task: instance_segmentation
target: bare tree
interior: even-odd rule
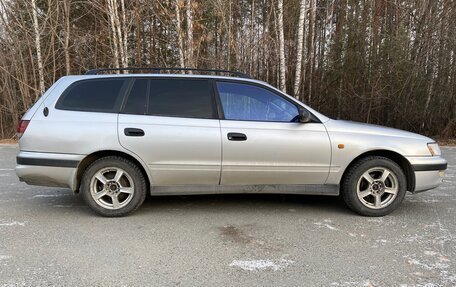
[[[115,15],[117,12],[117,8],[115,5],[117,4],[116,0],[107,0],[108,10],[108,16],[110,24],[112,36],[113,45],[114,61],[114,65],[115,69],[120,67],[119,63],[120,58],[119,57],[120,53],[119,51],[119,47],[121,44],[118,37],[117,33]]]
[[[315,51],[314,40],[316,36],[315,17],[316,13],[315,8],[316,10],[315,1],[317,0],[310,0],[310,15],[309,26],[310,30],[309,33],[309,45],[308,49],[309,59],[309,84],[308,99],[308,103],[310,104],[312,100],[312,87],[313,75],[313,71],[315,60]]]
[[[182,32],[182,27],[180,15],[180,0],[175,0],[175,7],[176,27],[176,31],[178,40],[178,44],[179,60],[180,67],[185,67],[184,52],[184,48]]]
[[[35,37],[35,47],[37,56],[37,60],[39,79],[39,91],[41,95],[45,92],[44,71],[41,50],[41,35],[39,27],[38,18],[38,12],[36,4],[36,0],[31,0],[31,4],[33,20],[33,25]],[[36,98],[40,97],[37,93]]]
[[[63,0],[62,2],[63,6],[64,18],[64,43],[63,47],[65,58],[65,63],[66,75],[68,75],[71,73],[70,54],[69,50],[70,30],[70,14],[71,4],[69,0]]]
[[[306,12],[306,0],[300,0],[300,9],[298,25],[297,51],[296,56],[296,63],[295,76],[293,92],[295,97],[299,98],[298,92],[299,92],[301,81],[301,75],[303,56],[303,48],[305,27],[304,27]],[[305,67],[304,69],[304,78],[305,76]]]
[[[278,0],[278,13],[277,17],[279,41],[279,86],[281,90],[285,92],[286,90],[286,77],[285,56],[284,30],[283,23],[283,0]]]
[[[194,60],[193,43],[193,18],[192,5],[192,1],[190,0],[186,0],[186,12],[187,32],[187,54],[186,52],[187,60],[187,65],[190,67],[194,68],[195,66]]]
[[[128,67],[128,62],[129,58],[128,51],[128,39],[127,41],[128,35],[128,24],[126,18],[126,13],[125,0],[120,0],[121,4],[121,10],[122,20],[120,24],[119,25],[121,29],[120,28],[118,32],[119,34],[119,38],[122,39],[122,47],[121,51],[123,52],[122,59],[122,63],[123,67]]]

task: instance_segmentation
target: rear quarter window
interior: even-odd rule
[[[56,109],[80,111],[105,112],[118,112],[122,100],[121,98],[127,82],[125,78],[112,79],[106,78],[108,79],[94,79],[78,81],[72,84],[63,92],[56,105]]]

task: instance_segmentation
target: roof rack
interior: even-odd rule
[[[227,70],[211,69],[207,69],[185,68],[179,68],[173,67],[169,68],[161,67],[156,68],[152,67],[153,68],[145,67],[130,67],[128,68],[101,68],[88,70],[85,74],[88,75],[96,75],[101,72],[112,71],[140,71],[149,70],[155,73],[159,74],[163,71],[186,71],[209,72],[217,74],[221,74],[221,73],[234,75],[241,78],[252,78],[248,75],[240,72]]]

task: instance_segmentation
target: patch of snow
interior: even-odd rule
[[[417,203],[415,202],[422,203],[435,203],[442,202],[441,200],[435,199],[418,198],[414,198],[412,199],[408,199],[409,202]]]
[[[438,256],[440,257],[438,258],[440,262],[450,262],[451,260],[447,257],[443,255],[440,255],[442,256]]]
[[[20,222],[15,221],[11,222],[5,223],[0,223],[0,226],[17,226],[15,225],[21,226],[25,226],[25,222]]]
[[[67,196],[70,194],[37,194],[39,195],[35,195],[31,198],[43,198],[56,197]]]
[[[438,262],[434,264],[430,263],[427,263],[419,261],[418,259],[411,258],[407,260],[407,262],[408,264],[417,266],[418,267],[428,270],[445,269],[449,268],[449,265],[447,264],[442,263]]]
[[[371,287],[376,286],[368,280],[364,280],[365,281],[353,281],[339,282],[341,283],[335,282],[330,284],[330,286],[351,287],[351,286],[355,287],[362,286],[367,287]]]
[[[266,270],[271,269],[269,270],[277,271],[287,267],[294,262],[290,260],[285,259],[275,260],[271,260],[267,259],[265,260],[234,260],[230,263],[229,267],[237,267],[247,271],[255,271]]]
[[[438,253],[434,251],[430,251],[426,250],[425,252],[424,250],[424,254],[430,256],[434,256],[438,254]]]
[[[368,222],[379,223],[383,223],[383,218],[381,217],[377,217],[379,218],[371,218],[367,219]]]
[[[337,228],[327,223],[321,222],[314,222],[314,224],[321,228],[322,227],[327,228],[331,230],[336,230],[334,231],[338,230]]]

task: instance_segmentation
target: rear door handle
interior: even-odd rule
[[[144,136],[145,134],[144,130],[136,128],[125,128],[124,130],[124,134],[127,136],[137,137]]]
[[[229,133],[227,134],[228,140],[233,141],[245,141],[247,140],[247,136],[245,134],[241,133]]]

